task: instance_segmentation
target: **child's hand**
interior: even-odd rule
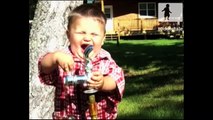
[[[89,88],[93,88],[99,90],[103,87],[104,83],[104,76],[99,72],[94,72],[93,71],[92,76],[90,80],[88,80],[88,86]]]
[[[73,69],[74,62],[72,56],[68,54],[61,52],[56,52],[55,54],[55,58],[56,64],[58,64],[63,70],[67,72]]]

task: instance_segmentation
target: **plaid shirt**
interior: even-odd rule
[[[45,74],[41,72],[41,68],[40,63],[42,56],[39,60],[38,64],[39,70],[39,77],[41,82],[48,85],[54,85],[56,88],[54,102],[55,100],[55,110],[53,114],[53,119],[70,119],[68,118],[77,119],[91,119],[89,109],[88,99],[88,95],[83,92],[84,89],[80,86],[83,86],[79,84],[71,84],[67,86],[64,86],[64,71],[59,67],[51,73],[49,74]],[[92,61],[93,66],[92,71],[97,71],[97,70],[101,71],[104,76],[111,76],[115,81],[117,86],[115,90],[108,92],[99,91],[95,93],[95,98],[97,105],[97,113],[98,119],[116,119],[117,115],[117,106],[118,104],[121,100],[123,96],[125,84],[125,81],[123,71],[115,62],[111,57],[109,53],[103,49],[102,48],[100,52]],[[70,49],[64,49],[63,51],[73,56],[74,64],[75,75],[84,75],[85,73],[84,62],[79,59],[73,55],[70,51]]]

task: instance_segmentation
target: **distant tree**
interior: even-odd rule
[[[42,55],[48,51],[50,51],[61,48],[67,46],[67,40],[65,32],[67,25],[67,20],[68,12],[74,8],[75,7],[83,3],[83,0],[60,1],[49,1],[39,0],[35,7],[35,5],[34,4],[35,10],[35,14],[31,13],[31,17],[33,18],[32,26],[30,30],[29,41],[29,97],[29,115],[30,119],[51,119],[52,117],[52,113],[54,109],[53,94],[54,96],[54,88],[50,86],[46,86],[40,83],[38,76],[38,58]],[[32,2],[30,3],[33,7],[33,3],[38,0],[29,0]]]

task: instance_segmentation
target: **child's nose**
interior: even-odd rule
[[[87,33],[84,37],[84,41],[87,41],[88,42],[92,40],[92,36],[88,34]]]

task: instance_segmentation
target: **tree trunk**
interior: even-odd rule
[[[52,51],[56,49],[62,49],[60,48],[65,47],[68,45],[68,41],[66,36],[67,20],[68,13],[75,7],[81,4],[83,4],[83,0],[61,1],[45,1],[39,0],[36,9],[30,32],[29,43],[29,61],[30,59],[29,66],[29,106],[29,115],[30,119],[52,119],[52,113],[54,110],[54,87],[41,84],[38,77],[38,58],[42,55],[48,51]]]

